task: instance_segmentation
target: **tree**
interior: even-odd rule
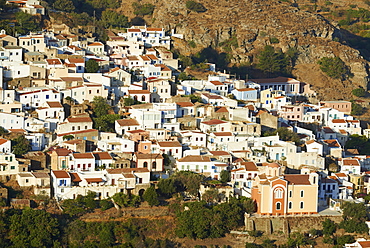
[[[128,96],[130,97],[123,98],[124,104],[126,106],[130,106],[135,104],[135,101],[132,97]]]
[[[365,222],[367,219],[367,211],[366,207],[363,203],[359,203],[345,202],[342,209],[343,211],[343,216],[342,214],[343,220],[339,226],[349,232],[365,233],[368,232],[368,228]]]
[[[18,26],[16,26],[16,31],[19,33],[25,34],[30,32],[31,31],[38,31],[39,29],[39,23],[34,16],[31,15],[22,11],[20,11],[15,14],[17,23],[18,23]]]
[[[353,90],[352,89],[352,94],[355,96],[360,97],[364,97],[366,95],[366,91],[362,88],[358,88]]]
[[[187,8],[192,11],[199,13],[201,12],[205,12],[207,10],[201,3],[194,1],[190,0],[192,1],[187,1],[186,4],[186,8]]]
[[[100,130],[98,131],[110,132],[114,132],[114,122],[122,117],[118,114],[108,114],[97,118],[93,118],[94,128]]]
[[[363,114],[365,109],[360,105],[354,102],[352,102],[351,111],[351,115],[361,115]]]
[[[152,4],[146,3],[148,4],[140,4],[136,2],[135,1],[132,5],[132,6],[134,9],[134,14],[139,16],[152,15],[155,8],[156,7]]]
[[[368,138],[366,136],[362,135],[354,134],[355,135],[350,135],[348,140],[345,145],[345,148],[348,149],[358,149],[361,155],[362,154],[366,154],[370,152],[370,142]]]
[[[129,22],[127,17],[123,15],[121,15],[114,11],[110,10],[106,10],[102,12],[102,15],[101,19],[103,23],[104,26],[108,28],[108,27],[113,28],[120,28],[127,27],[129,26]]]
[[[341,246],[342,247],[346,244],[354,243],[356,241],[354,237],[350,235],[342,235],[344,236],[340,236],[336,238],[336,244]]]
[[[288,64],[285,55],[280,51],[276,52],[273,46],[265,46],[264,50],[261,51],[257,57],[258,59],[257,68],[268,74],[270,76],[273,74],[282,74],[286,73],[286,68]]]
[[[202,200],[207,201],[205,202],[210,203],[217,202],[219,199],[219,193],[217,189],[213,188],[214,189],[210,189],[206,191],[202,194]]]
[[[116,204],[117,204],[121,207],[138,207],[141,201],[139,196],[131,194],[131,195],[124,194],[123,192],[119,192],[119,193],[114,194],[112,198]]]
[[[0,126],[0,135],[3,135],[9,133],[8,130],[7,130],[3,127]]]
[[[326,235],[333,235],[335,232],[337,228],[337,226],[332,220],[328,219],[326,219],[326,220],[322,222],[323,228],[323,234]]]
[[[172,178],[169,178],[165,179],[160,179],[160,180],[157,185],[159,191],[161,195],[168,197],[171,197],[172,195],[172,194],[176,193],[177,189],[176,191],[175,179],[174,181]]]
[[[143,197],[144,200],[147,201],[150,206],[155,206],[159,205],[158,195],[154,187],[152,186],[151,186],[144,192]]]
[[[53,5],[53,7],[57,10],[68,12],[71,12],[75,10],[75,7],[72,0],[56,0]]]
[[[222,172],[221,170],[220,176],[220,180],[222,183],[226,183],[230,181],[231,179],[231,172],[227,170],[223,170]]]
[[[100,67],[97,61],[93,59],[89,59],[86,63],[86,72],[89,73],[94,73],[98,72],[98,71]]]
[[[31,145],[29,140],[24,137],[26,136],[22,135],[19,135],[19,136],[11,140],[13,152],[15,155],[20,156],[25,154],[29,151],[31,150]]]
[[[265,132],[264,136],[270,136],[278,134],[279,135],[279,139],[285,141],[292,141],[296,143],[297,144],[301,143],[300,138],[297,133],[294,132],[285,127],[281,127],[274,131],[273,132],[269,131]]]
[[[349,70],[343,61],[338,57],[331,58],[327,57],[323,57],[317,62],[320,66],[320,69],[327,75],[332,78],[336,79],[340,79],[342,80],[349,76],[350,74]]]
[[[9,236],[14,248],[15,247],[52,247],[54,242],[56,241],[59,234],[58,226],[58,221],[45,211],[39,210],[27,209],[15,214],[10,217]]]
[[[63,138],[63,140],[70,140],[74,139],[74,136],[72,135],[64,135]]]
[[[93,99],[92,106],[94,114],[96,117],[100,118],[100,117],[108,115],[109,111],[111,110],[111,106],[109,105],[104,97],[99,96],[95,96]]]

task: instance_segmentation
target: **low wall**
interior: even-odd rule
[[[275,232],[279,232],[283,233],[288,234],[292,232],[306,232],[313,228],[316,229],[322,229],[322,223],[325,219],[329,219],[337,223],[338,223],[342,220],[342,216],[303,216],[281,217],[257,217],[245,215],[245,226],[247,231],[257,230],[262,231],[266,234],[271,234]]]

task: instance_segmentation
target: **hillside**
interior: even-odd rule
[[[256,55],[267,45],[271,45],[277,48],[281,48],[284,53],[291,47],[297,49],[299,53],[295,66],[292,72],[293,76],[312,85],[319,94],[319,99],[349,99],[351,90],[360,86],[367,88],[368,67],[369,65],[359,51],[346,45],[345,32],[338,27],[335,22],[331,23],[319,13],[311,13],[305,10],[313,1],[297,1],[299,7],[293,7],[290,2],[270,1],[249,1],[227,0],[214,1],[204,0],[199,1],[207,8],[207,12],[199,13],[191,12],[185,7],[186,0],[169,0],[157,1],[143,0],[142,3],[153,3],[156,7],[152,16],[146,18],[147,23],[156,26],[163,26],[168,30],[175,29],[177,33],[182,33],[188,42],[179,41],[175,42],[175,47],[181,54],[188,55],[200,52],[205,48],[210,47],[219,54],[223,52],[232,54],[228,58],[229,65],[252,65],[257,62]],[[321,57],[340,57],[350,69],[353,77],[345,81],[331,79],[321,72],[317,62]],[[131,3],[125,2],[124,14],[133,18],[130,8]],[[261,76],[252,69],[245,72],[249,78]],[[277,39],[277,43],[271,44],[270,38]],[[238,44],[227,45],[236,40]],[[190,40],[193,47],[187,45]],[[216,62],[210,58],[209,62]],[[363,3],[361,7],[367,7]]]

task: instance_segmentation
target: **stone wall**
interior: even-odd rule
[[[305,216],[283,217],[251,217],[247,215],[245,217],[245,226],[247,231],[258,230],[263,232],[266,234],[270,234],[278,232],[288,234],[292,232],[306,232],[313,228],[316,229],[322,229],[322,223],[325,219],[329,218],[336,223],[338,223],[342,220],[342,216]]]

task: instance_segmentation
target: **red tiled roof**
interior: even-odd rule
[[[177,105],[181,107],[192,107],[195,105],[191,102],[176,102]]]
[[[222,113],[227,112],[228,113],[229,112],[226,107],[219,107],[221,108],[216,108],[215,114],[216,113]]]
[[[85,178],[85,180],[89,183],[103,182],[103,179],[101,178]]]
[[[128,92],[130,95],[135,94],[150,94],[151,92],[147,90],[128,90]]]
[[[230,132],[214,132],[213,134],[216,136],[232,136],[234,135]]]
[[[216,85],[223,85],[225,84],[219,81],[210,81],[211,84]]]
[[[156,32],[161,31],[162,31],[162,28],[148,28],[145,30],[149,32],[154,31],[158,31]]]
[[[241,165],[244,165],[246,171],[258,171],[258,169],[255,163],[253,162],[242,162]]]
[[[1,138],[0,139],[0,145],[1,145],[9,141],[9,140]]]
[[[78,174],[79,173],[70,173],[70,175],[73,183],[74,182],[81,182],[82,181]]]
[[[149,172],[148,168],[119,168],[117,169],[107,169],[107,172],[110,174],[120,174],[125,173],[142,172]]]
[[[157,153],[146,154],[142,153],[136,153],[136,158],[139,159],[163,159],[163,156],[161,154]]]
[[[48,106],[51,108],[59,108],[63,107],[60,102],[47,102]]]
[[[111,155],[107,152],[93,152],[93,156],[94,156],[96,160],[112,159]]]
[[[347,122],[343,119],[334,119],[333,118],[332,123],[345,123]]]
[[[94,132],[98,132],[98,130],[94,129],[88,129],[86,130],[75,131],[73,132],[63,133],[57,134],[57,136],[61,137],[59,136],[72,135],[85,133]]]
[[[324,142],[330,147],[340,147],[340,145],[337,140],[323,140],[323,142]]]
[[[65,171],[59,170],[53,170],[52,172],[55,176],[57,178],[70,178],[69,174]]]
[[[211,162],[210,158],[206,156],[196,155],[189,155],[180,159],[178,159],[178,162]]]
[[[66,156],[71,153],[72,153],[71,151],[65,148],[57,148],[59,149],[55,149],[54,152],[59,156]]]
[[[139,29],[127,29],[127,32],[141,32],[141,30]]]
[[[208,125],[213,125],[224,124],[228,122],[216,119],[213,119],[208,121],[204,121],[201,123]]]
[[[102,46],[103,44],[99,42],[94,42],[90,44],[87,45],[90,46]]]
[[[356,159],[344,159],[342,160],[343,164],[343,165],[348,166],[360,166],[360,164],[358,160]]]
[[[210,151],[211,154],[215,156],[223,156],[230,155],[230,153],[225,151]]]
[[[334,174],[338,177],[346,177],[348,176],[344,173],[336,173]]]
[[[95,158],[92,153],[73,153],[73,157],[76,159],[88,159]]]
[[[284,175],[284,179],[287,180],[289,184],[300,185],[311,185],[310,181],[309,180],[309,175],[303,175],[299,174],[295,175],[291,174],[292,175]]]
[[[136,119],[120,119],[116,121],[118,122],[117,123],[121,126],[139,126],[139,124]]]
[[[163,142],[158,142],[158,145],[161,147],[181,147],[181,144],[177,141],[161,141]]]
[[[244,88],[242,89],[237,89],[237,91],[242,91],[240,92],[249,91],[254,91],[257,89],[251,88]]]
[[[71,118],[67,118],[68,122],[72,123],[83,122],[92,122],[92,119],[89,117],[73,117]]]

